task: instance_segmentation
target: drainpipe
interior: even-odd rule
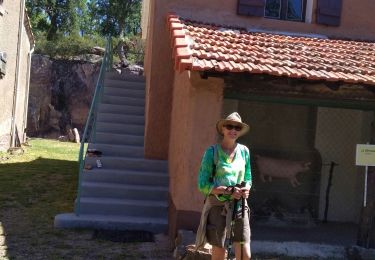
[[[27,124],[28,112],[29,94],[30,82],[31,64],[32,55],[35,49],[35,44],[33,44],[29,52],[28,57],[27,71],[26,86],[25,94],[24,111],[24,117],[22,130],[24,131],[23,140],[24,143],[26,140],[26,132]]]
[[[23,37],[24,20],[25,10],[25,0],[21,0],[20,5],[19,27],[18,33],[17,54],[16,62],[15,79],[14,89],[13,100],[12,116],[11,135],[11,142],[10,146],[11,148],[15,147],[15,143],[16,137],[15,138],[16,130],[16,119],[18,92],[20,73],[21,56],[21,52]]]

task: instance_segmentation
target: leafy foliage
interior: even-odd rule
[[[94,10],[94,14],[103,19],[98,19],[99,23],[99,27],[102,34],[107,35],[109,34],[117,36],[121,36],[125,34],[136,34],[140,29],[141,0],[97,0]]]
[[[35,52],[39,54],[43,54],[55,58],[62,58],[66,59],[70,57],[85,54],[91,53],[94,46],[104,47],[105,43],[105,39],[103,37],[96,35],[86,35],[82,36],[76,35],[70,35],[63,37],[59,37],[59,41],[49,41],[45,35],[40,35],[38,43]]]
[[[78,33],[79,29],[79,21],[80,17],[79,14],[84,12],[86,5],[85,0],[37,0],[33,1],[31,0],[27,0],[27,6],[31,20],[32,26],[38,31],[42,31],[47,33],[47,40],[55,40],[57,37],[59,31],[68,34]]]
[[[141,56],[143,60],[143,51],[139,36],[141,15],[141,0],[26,0],[27,8],[33,30],[36,37],[36,52],[49,55],[53,57],[58,57],[65,58],[71,56],[89,53],[94,46],[104,46],[104,36],[111,35],[119,38],[124,36],[132,39],[136,43],[132,45],[132,61],[139,63]],[[119,42],[115,38],[114,43]]]

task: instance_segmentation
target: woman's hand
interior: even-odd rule
[[[241,189],[242,188],[236,187],[232,188],[234,189],[232,194],[232,198],[236,199],[237,200],[241,199],[243,195],[242,193],[243,193]]]
[[[242,193],[242,197],[247,199],[249,196],[250,188],[248,187],[243,187],[242,189],[241,187]]]
[[[233,198],[238,200],[242,198],[242,197],[247,199],[249,196],[249,192],[250,188],[246,187],[241,187],[243,188],[237,187],[235,187],[231,186],[229,190],[227,186],[219,186],[212,189],[211,194],[220,195],[232,195],[232,199]]]

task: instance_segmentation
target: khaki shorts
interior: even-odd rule
[[[226,229],[226,216],[222,214],[224,206],[215,206],[210,209],[207,221],[207,226],[206,233],[207,241],[213,246],[223,248],[225,247]],[[244,218],[237,218],[234,225],[233,230],[233,242],[240,242],[242,241],[246,243],[250,243],[251,236],[249,220],[249,210],[247,206],[246,208]]]

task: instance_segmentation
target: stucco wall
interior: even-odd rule
[[[151,31],[149,31],[150,39],[147,43],[147,61],[151,63],[145,66],[147,70],[146,81],[146,113],[145,136],[145,154],[146,158],[168,159],[168,145],[169,139],[170,119],[172,107],[172,94],[173,76],[174,72],[171,53],[169,43],[169,35],[166,29],[166,11],[163,6],[156,3],[156,1],[152,1],[150,13],[154,18],[150,24]]]
[[[375,30],[368,30],[368,28],[375,28],[375,21],[370,14],[375,8],[375,1],[365,0],[359,4],[354,0],[344,0],[340,27],[335,27],[316,24],[316,0],[313,1],[312,23],[307,23],[284,21],[256,17],[240,16],[236,14],[237,0],[187,0],[183,1],[167,0],[150,1],[150,20],[147,44],[145,66],[147,81],[146,116],[145,145],[145,157],[168,159],[168,145],[171,108],[173,76],[173,61],[171,56],[170,39],[166,27],[166,18],[168,13],[173,12],[183,17],[199,21],[212,22],[218,24],[239,26],[248,28],[275,31],[282,31],[321,34],[336,38],[347,38],[371,40],[375,40]],[[166,129],[161,132],[154,129]]]
[[[11,120],[15,77],[15,75],[18,35],[18,26],[20,7],[20,0],[14,1],[4,1],[3,7],[6,12],[3,16],[0,16],[0,47],[1,51],[5,51],[7,54],[7,68],[5,77],[0,80],[0,105],[1,109],[0,118],[0,146],[6,149],[10,142]]]
[[[0,150],[4,150],[8,148],[10,143],[10,138],[12,119],[13,100],[14,94],[17,53],[18,33],[20,13],[20,0],[14,1],[4,1],[2,6],[5,11],[4,15],[0,15],[0,51],[5,51],[7,54],[7,68],[5,77],[0,80]],[[15,118],[18,131],[22,143],[23,140],[23,132],[24,108],[24,103],[27,91],[26,92],[27,82],[27,73],[28,53],[30,49],[30,40],[24,27],[23,31],[20,66],[20,75],[17,93],[17,101],[18,105],[16,109]]]
[[[371,15],[375,7],[375,2],[371,0],[362,0],[359,5],[357,0],[344,0],[343,3],[341,19],[341,25],[337,27],[328,26],[316,24],[316,8],[317,0],[313,0],[312,20],[311,24],[298,22],[287,21],[283,21],[272,19],[244,16],[240,16],[236,14],[238,0],[208,0],[202,1],[196,0],[174,1],[165,1],[156,1],[161,5],[165,4],[165,9],[175,11],[178,15],[200,21],[212,22],[219,24],[237,25],[242,27],[281,31],[300,32],[321,34],[336,37],[375,40],[375,31],[367,28],[375,28],[375,22]]]
[[[169,145],[169,163],[170,185],[171,208],[175,209],[175,212],[171,212],[170,219],[170,224],[175,225],[179,228],[196,228],[195,225],[199,219],[199,213],[203,205],[203,196],[197,191],[197,175],[204,150],[216,141],[217,134],[215,128],[216,123],[220,116],[224,83],[222,79],[213,78],[201,79],[198,73],[183,72],[175,75],[173,94],[173,107],[171,119],[171,135]]]
[[[29,58],[29,53],[31,48],[30,43],[27,32],[24,26],[23,32],[21,49],[20,60],[20,70],[18,86],[17,93],[17,103],[15,116],[16,120],[16,124],[19,135],[20,141],[22,142],[26,141],[24,139],[25,135],[24,135],[26,124],[26,114],[27,108],[25,111],[25,106],[27,106],[27,99],[26,95],[28,94],[27,89],[28,85],[27,78],[29,67],[28,68]]]
[[[150,12],[149,29],[147,35],[145,63],[146,80],[146,115],[145,138],[145,156],[149,158],[169,159],[170,189],[170,231],[174,232],[178,228],[192,228],[203,205],[201,196],[197,191],[196,187],[197,173],[203,150],[210,144],[216,141],[216,135],[214,126],[222,111],[222,91],[224,84],[220,79],[214,79],[204,80],[199,78],[198,74],[186,72],[181,73],[175,72],[169,35],[166,25],[166,18],[168,13],[173,12],[185,18],[206,22],[213,22],[217,24],[230,25],[262,30],[321,34],[336,38],[345,38],[375,40],[375,31],[367,28],[375,28],[375,21],[370,14],[375,8],[375,1],[365,0],[360,3],[354,0],[345,0],[342,13],[341,26],[335,27],[317,25],[315,16],[316,0],[313,4],[313,14],[310,23],[282,21],[256,17],[239,16],[236,14],[237,0],[187,0],[183,1],[169,0],[150,1]],[[238,104],[233,103],[224,105],[230,110],[236,109]]]

